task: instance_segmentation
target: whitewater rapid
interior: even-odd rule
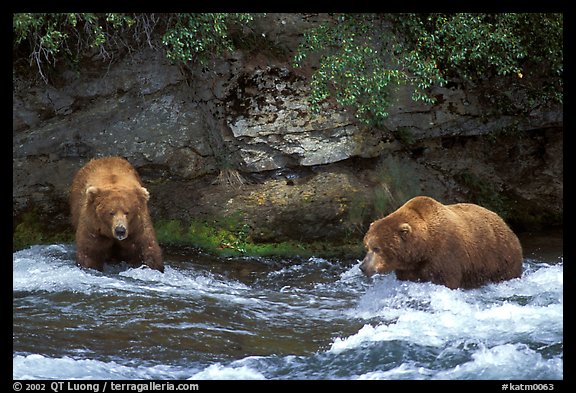
[[[418,379],[502,379],[563,380],[563,257],[548,261],[525,259],[523,277],[473,290],[453,290],[433,284],[398,281],[393,274],[365,278],[360,272],[358,261],[331,261],[320,258],[284,260],[260,258],[230,259],[196,255],[167,261],[165,274],[144,267],[110,266],[103,272],[80,269],[74,264],[74,247],[70,245],[32,246],[13,254],[13,379]]]

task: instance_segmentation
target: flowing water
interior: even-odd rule
[[[525,250],[524,272],[521,278],[472,290],[454,290],[428,283],[400,282],[392,274],[363,278],[357,260],[242,258],[218,258],[196,253],[186,255],[166,255],[165,274],[150,269],[108,265],[104,272],[80,269],[74,264],[74,245],[35,246],[13,254],[13,379],[504,379],[563,380],[563,256],[561,236],[522,238]]]

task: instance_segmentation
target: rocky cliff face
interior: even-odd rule
[[[121,155],[135,164],[151,192],[151,209],[154,220],[176,219],[184,223],[194,220],[212,220],[229,216],[237,217],[250,228],[250,236],[256,241],[339,239],[361,235],[370,221],[417,194],[428,194],[445,202],[473,201],[497,210],[520,229],[560,222],[563,209],[562,108],[536,111],[525,116],[500,115],[480,102],[476,94],[457,88],[436,88],[437,105],[414,104],[406,90],[396,91],[396,103],[383,130],[361,126],[344,110],[327,104],[319,114],[311,113],[307,101],[309,74],[291,69],[290,57],[304,28],[315,20],[299,14],[270,14],[277,23],[260,23],[261,33],[286,50],[281,58],[239,51],[216,61],[209,67],[184,71],[166,60],[162,52],[146,48],[125,57],[114,64],[90,63],[76,71],[62,69],[56,84],[47,85],[16,76],[13,94],[13,211],[15,228],[31,210],[50,229],[68,228],[68,189],[75,172],[91,157]]]

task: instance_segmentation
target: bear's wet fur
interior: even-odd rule
[[[102,271],[105,262],[124,261],[133,265],[144,264],[163,273],[164,269],[162,254],[156,238],[148,208],[149,193],[143,186],[139,175],[128,161],[120,157],[105,157],[91,160],[79,170],[73,181],[70,196],[70,205],[77,249],[77,265]]]
[[[483,207],[469,203],[461,203],[445,205],[427,196],[418,196],[410,200],[394,212],[372,223],[364,238],[366,255],[359,268],[368,276],[394,271],[399,280],[425,281],[446,286],[450,288],[476,288],[491,282],[498,282],[520,277],[522,273],[522,249],[518,238],[499,215]]]

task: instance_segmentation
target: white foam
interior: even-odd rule
[[[508,303],[500,306],[496,306],[483,310],[476,310],[472,307],[455,307],[454,311],[432,312],[417,310],[407,310],[403,313],[398,312],[397,318],[392,322],[375,325],[365,324],[357,333],[345,338],[335,338],[329,350],[338,353],[344,350],[356,348],[367,342],[402,340],[411,342],[417,345],[433,346],[438,347],[455,340],[464,340],[472,338],[480,340],[490,340],[498,342],[505,342],[521,335],[545,342],[557,340],[557,331],[562,331],[563,315],[562,305],[552,305],[544,308],[514,305]]]
[[[408,361],[388,370],[378,370],[365,373],[356,378],[360,380],[386,380],[393,379],[416,380],[426,379],[447,380],[557,380],[563,379],[563,362],[562,358],[544,359],[541,354],[531,349],[523,343],[497,345],[490,348],[480,345],[479,349],[473,352],[469,361],[445,370],[436,370],[421,366],[414,361]]]
[[[356,333],[346,337],[338,337],[331,344],[330,351],[337,353],[362,346],[370,342],[401,340],[420,345],[439,347],[449,342],[473,339],[501,344],[522,336],[541,342],[554,342],[563,328],[562,275],[562,266],[553,266],[530,273],[522,278],[473,290],[451,290],[443,286],[425,283],[400,282],[392,275],[379,277],[373,285],[360,300],[356,308],[349,310],[348,315],[380,322],[366,324]],[[553,300],[545,302],[534,300],[545,292]]]
[[[482,345],[479,349],[472,354],[472,359],[467,362],[448,370],[444,370],[434,375],[434,379],[504,379],[508,380],[517,379],[563,379],[563,361],[560,357],[547,360],[543,358],[541,354],[531,349],[525,344],[518,343],[514,344],[507,343],[488,348]]]
[[[190,371],[163,365],[129,367],[115,362],[105,362],[97,360],[87,359],[76,359],[66,356],[58,358],[53,358],[37,354],[33,354],[25,356],[19,355],[13,356],[13,379],[88,379],[160,379],[184,377],[190,375]],[[33,374],[29,373],[33,370]]]
[[[397,367],[384,371],[372,371],[361,375],[356,379],[361,380],[418,380],[429,379],[433,373],[432,371],[426,368],[415,365],[414,362],[407,362],[401,364]]]
[[[357,263],[355,264],[349,269],[340,274],[340,278],[339,281],[346,282],[357,279],[364,276],[362,272],[359,267],[361,265],[362,261],[357,261]]]
[[[226,366],[219,363],[212,364],[199,371],[166,365],[144,366],[146,365],[130,366],[123,365],[113,361],[107,362],[89,359],[75,359],[68,356],[53,358],[37,354],[25,355],[16,355],[13,359],[13,379],[25,380],[30,379],[66,379],[70,380],[79,379],[89,380],[104,379],[169,379],[212,380],[234,380],[265,379],[264,375],[248,366],[231,364]],[[29,374],[31,370],[35,370],[33,374]]]
[[[541,301],[546,298],[553,302],[563,302],[563,264],[550,265],[543,263],[537,264],[526,264],[522,278],[508,281],[497,284],[490,285],[487,294],[491,297],[496,298],[507,297],[505,298],[518,297],[532,297],[537,301]]]
[[[106,277],[99,273],[94,273],[78,268],[70,259],[66,260],[63,246],[34,246],[28,249],[13,253],[13,291],[46,291],[50,292],[69,291],[90,293],[96,291],[102,291],[110,287],[119,288],[119,284],[116,280]],[[61,251],[55,254],[54,251]]]
[[[138,267],[130,267],[124,263],[118,266],[106,266],[103,272],[87,269],[82,269],[75,265],[69,246],[34,246],[28,249],[13,253],[13,291],[40,291],[55,292],[68,291],[88,294],[112,292],[126,292],[154,296],[162,295],[211,296],[221,301],[254,304],[257,300],[243,294],[251,289],[244,284],[231,280],[221,279],[209,273],[192,270],[181,271],[166,265],[164,274],[144,266]]]
[[[264,375],[258,371],[244,365],[240,366],[225,366],[219,363],[217,363],[209,366],[203,370],[194,374],[188,379],[193,380],[261,380],[266,379]]]

